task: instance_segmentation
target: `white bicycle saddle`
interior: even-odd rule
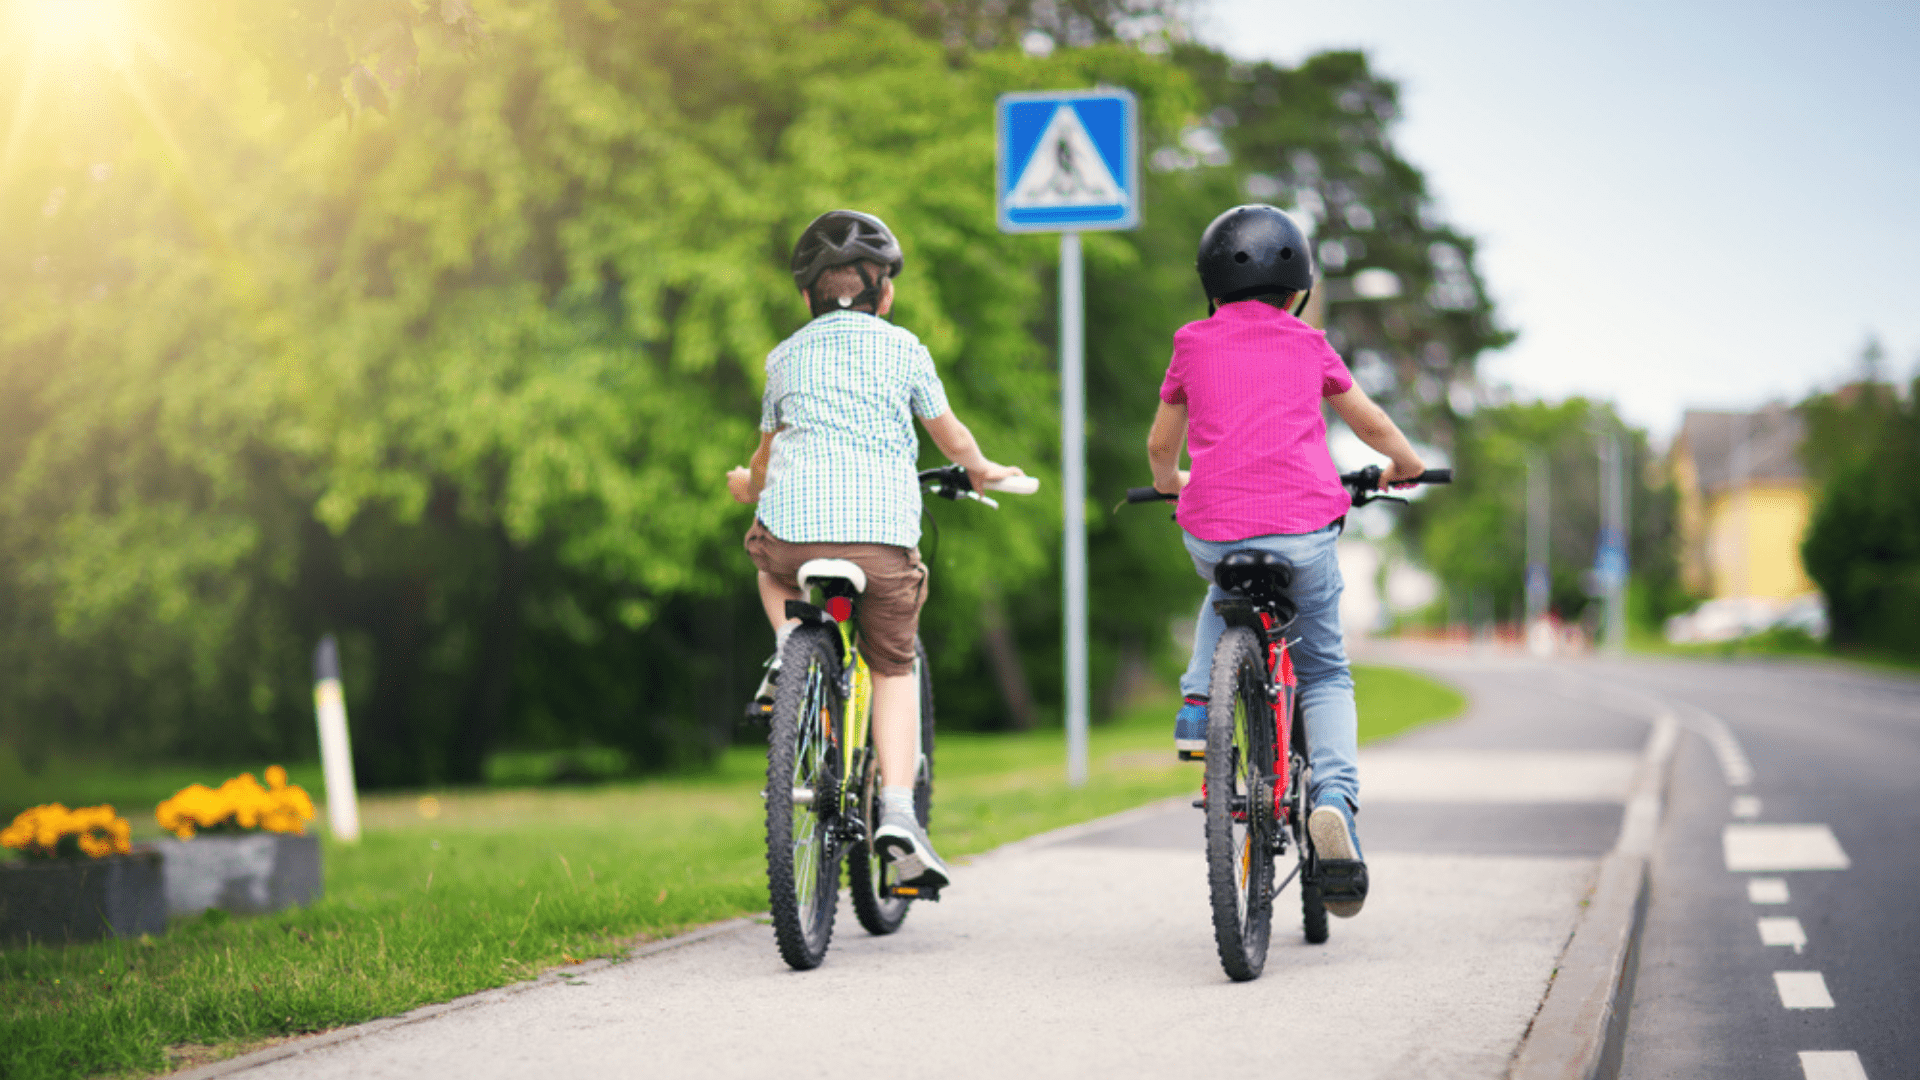
[[[842,559],[814,559],[803,563],[796,574],[802,591],[810,590],[818,582],[829,579],[844,579],[851,583],[856,593],[863,593],[866,586],[866,577],[863,570],[855,563]]]

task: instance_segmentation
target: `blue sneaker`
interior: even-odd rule
[[[1207,717],[1208,701],[1206,697],[1190,696],[1185,698],[1175,718],[1175,747],[1180,760],[1195,760],[1204,758],[1207,742]]]
[[[1321,886],[1326,910],[1337,917],[1351,918],[1362,909],[1368,892],[1368,877],[1363,855],[1359,846],[1350,806],[1344,798],[1337,797],[1317,804],[1308,817],[1307,827],[1318,861],[1322,881]]]

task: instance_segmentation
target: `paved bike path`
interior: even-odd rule
[[[1464,667],[1448,673],[1476,696],[1469,717],[1366,752],[1362,829],[1375,890],[1360,918],[1333,921],[1331,942],[1309,947],[1299,935],[1297,891],[1291,886],[1278,901],[1274,944],[1262,980],[1234,985],[1221,974],[1211,937],[1198,811],[1172,803],[1005,849],[963,864],[944,903],[918,906],[899,935],[868,937],[843,904],[834,944],[822,969],[796,974],[779,962],[769,926],[751,922],[692,944],[260,1065],[246,1077],[494,1077],[578,1073],[620,1076],[805,1077],[875,1070],[924,1077],[1007,1075],[1191,1075],[1204,1068],[1240,1072],[1265,1055],[1274,1075],[1501,1078],[1537,1009],[1593,879],[1597,858],[1611,846],[1645,721],[1558,693],[1549,674],[1522,678]]]

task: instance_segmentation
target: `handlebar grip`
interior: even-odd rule
[[[1038,491],[1040,484],[1040,478],[1031,476],[1014,476],[1002,480],[987,482],[982,485],[986,490],[1021,495],[1031,495]]]
[[[1177,496],[1163,493],[1151,486],[1128,488],[1126,496],[1126,503],[1143,503],[1159,501],[1177,501]]]
[[[1424,472],[1417,478],[1416,482],[1426,484],[1439,484],[1450,483],[1452,479],[1452,471],[1450,467],[1440,469],[1430,469]]]

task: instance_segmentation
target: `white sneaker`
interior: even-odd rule
[[[938,889],[950,884],[951,876],[946,865],[935,852],[922,829],[911,817],[887,815],[875,833],[875,848],[894,870],[893,885],[924,887]]]
[[[1322,872],[1326,911],[1338,917],[1350,918],[1358,914],[1365,902],[1368,886],[1365,864],[1347,814],[1333,803],[1324,803],[1315,807],[1308,817],[1308,828]]]
[[[765,720],[771,717],[776,689],[776,684],[780,669],[780,652],[777,647],[767,665],[761,681],[746,709],[746,716],[751,720]]]

